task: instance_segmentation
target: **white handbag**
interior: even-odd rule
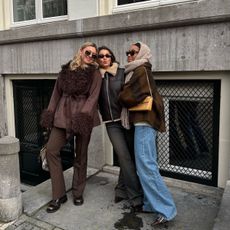
[[[45,144],[40,151],[40,158],[42,165],[42,169],[46,171],[49,171],[48,163],[46,157],[47,149]]]

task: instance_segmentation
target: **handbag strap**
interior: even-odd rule
[[[152,90],[150,86],[149,78],[147,73],[146,68],[144,68],[145,70],[147,80],[150,93],[151,97],[153,97],[152,92]]]

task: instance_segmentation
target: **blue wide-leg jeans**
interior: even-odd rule
[[[144,203],[143,210],[145,211],[156,212],[164,217],[168,220],[172,219],[176,216],[177,212],[175,204],[172,196],[159,172],[157,160],[156,139],[156,130],[149,126],[142,126],[136,125],[135,130],[134,142],[136,165],[137,171],[144,193]]]

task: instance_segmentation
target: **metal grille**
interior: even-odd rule
[[[41,126],[39,125],[40,117],[42,110],[47,107],[48,103],[50,99],[55,81],[53,80],[15,80],[14,82],[13,80],[14,96],[15,120],[16,136],[20,141],[20,153],[19,151],[20,166],[21,180],[26,183],[30,184],[35,185],[49,178],[49,174],[41,169],[41,164],[38,160],[39,153],[41,148],[44,143]],[[64,169],[71,167],[74,156],[74,151],[73,140],[64,146],[61,151],[62,164]]]
[[[218,131],[219,117],[219,98],[220,86],[219,81],[197,81],[193,80],[175,81],[159,81],[158,79],[157,83],[160,94],[163,96],[164,100],[166,119],[166,123],[167,131],[164,133],[159,133],[157,141],[158,147],[158,160],[161,174],[166,176],[217,186],[217,180]]]

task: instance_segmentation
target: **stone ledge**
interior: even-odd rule
[[[1,138],[0,139],[0,155],[3,156],[7,156],[8,158],[8,155],[17,155],[20,149],[19,143],[19,139],[16,138],[11,136],[5,136]]]
[[[215,220],[215,224],[214,225],[213,230],[228,230],[230,225],[230,190],[230,180],[228,180],[226,184],[226,185],[222,198],[219,211],[217,216]]]
[[[204,194],[202,195],[207,195],[214,198],[218,198],[222,197],[223,191],[223,189],[206,185],[181,180],[167,177],[163,177],[164,180],[168,187],[181,188],[188,192],[195,193]],[[120,168],[116,166],[105,165],[102,170],[106,172],[114,174],[119,175],[119,172]]]
[[[117,175],[119,175],[120,167],[116,166],[105,165],[103,168],[103,171],[106,172],[111,173]]]

